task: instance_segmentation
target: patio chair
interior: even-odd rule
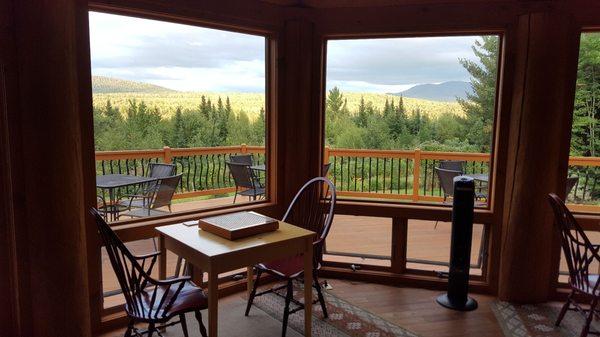
[[[265,193],[265,189],[262,185],[249,165],[230,162],[226,162],[235,184],[235,193],[233,203],[235,203],[238,195],[247,196],[251,200],[257,200],[258,197],[262,197]]]
[[[574,176],[576,177],[568,177],[566,183],[566,190],[565,199],[568,199],[568,196],[576,185],[577,185],[579,178],[579,177]]]
[[[457,176],[462,175],[462,172],[457,170],[452,170],[435,167],[434,169],[438,177],[443,194],[443,201],[445,204],[449,197],[453,197],[454,187],[453,179]]]
[[[124,195],[131,201],[136,200],[135,204],[141,204],[145,207],[149,204],[152,194],[157,186],[158,180],[142,184],[134,193]],[[162,163],[149,163],[148,165],[147,176],[153,178],[162,178],[174,176],[176,173],[177,169],[176,165],[172,164]],[[127,201],[125,202],[119,202],[120,205],[127,207]]]
[[[250,154],[246,154],[242,155],[230,155],[230,162],[234,163],[247,165],[251,166],[254,165],[253,158],[254,157]]]
[[[327,177],[331,166],[331,163],[326,163],[328,164],[323,164],[322,171],[322,177]]]
[[[159,179],[153,190],[149,195],[148,200],[139,200],[132,197],[127,205],[128,211],[121,213],[120,216],[138,217],[142,217],[160,215],[171,213],[171,205],[174,194],[183,174]],[[163,207],[167,207],[168,211],[158,209]]]
[[[462,174],[464,174],[464,168],[466,164],[466,161],[458,160],[441,160],[439,163],[439,168],[447,170],[459,171]]]
[[[321,268],[323,253],[323,246],[333,220],[336,197],[335,187],[331,181],[322,177],[316,177],[307,182],[299,191],[293,199],[282,220],[289,223],[317,233],[313,242],[314,253],[313,268],[313,282],[312,286],[317,290],[318,300],[310,304],[320,303],[324,318],[328,317],[327,310],[318,277],[318,272]],[[269,293],[273,293],[285,298],[282,332],[282,336],[286,336],[287,324],[289,315],[304,309],[304,305],[293,298],[293,281],[303,279],[303,260],[302,255],[256,265],[257,275],[247,303],[245,314],[247,317],[255,297]],[[284,281],[285,285],[274,288],[258,293],[257,291],[262,273],[267,273],[280,281]],[[286,289],[285,295],[279,294],[278,290]],[[290,309],[291,302],[295,304],[296,308]]]
[[[193,311],[199,323],[199,330],[203,337],[207,336],[206,329],[203,323],[200,310],[207,309],[208,305],[207,297],[202,288],[198,287],[191,282],[191,277],[186,276],[163,280],[154,279],[151,274],[160,252],[155,252],[141,256],[133,255],[118,237],[96,209],[90,210],[94,216],[101,238],[126,301],[125,310],[129,318],[129,324],[124,336],[128,337],[146,334],[150,337],[155,333],[160,336],[160,330],[173,325],[181,323],[184,336],[188,336],[187,325],[185,314]],[[148,323],[148,330],[141,331],[134,326],[135,323]],[[179,317],[179,321],[169,322],[175,316]]]
[[[590,332],[590,325],[593,317],[599,315],[600,312],[597,307],[600,296],[599,281],[600,275],[590,273],[590,267],[600,262],[600,254],[599,256],[600,245],[592,244],[583,230],[564,203],[556,194],[552,193],[548,195],[548,199],[553,210],[555,218],[555,225],[560,234],[562,248],[569,271],[569,286],[571,291],[557,318],[555,325],[559,326],[567,311],[572,310],[580,312],[584,316],[585,320],[580,336],[585,337],[588,333],[595,334],[599,332]],[[578,302],[587,300],[590,308],[583,308]]]

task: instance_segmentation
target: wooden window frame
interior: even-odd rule
[[[504,174],[507,154],[508,138],[507,122],[510,111],[510,97],[503,97],[511,93],[511,78],[508,72],[512,65],[513,60],[507,60],[507,49],[514,48],[513,41],[508,39],[513,28],[509,25],[501,28],[458,30],[448,30],[417,32],[362,34],[330,34],[324,33],[320,36],[323,52],[323,64],[321,74],[320,110],[322,123],[321,148],[325,148],[325,133],[327,53],[327,42],[331,40],[359,39],[463,36],[494,35],[499,37],[498,62],[493,126],[489,164],[490,170],[489,201],[487,206],[475,209],[474,222],[487,226],[486,237],[482,238],[487,243],[485,260],[483,262],[481,276],[471,276],[470,283],[474,290],[486,293],[495,293],[497,288],[497,278],[499,266],[499,245],[500,241],[505,178]],[[324,274],[339,277],[389,284],[402,284],[437,288],[442,289],[446,287],[447,281],[434,272],[407,268],[406,263],[406,241],[402,244],[399,240],[406,240],[407,223],[408,219],[440,221],[451,221],[451,207],[447,205],[439,205],[427,203],[405,202],[392,202],[385,200],[372,200],[344,198],[338,201],[335,214],[362,216],[387,217],[392,218],[392,246],[390,267],[362,265],[360,270],[352,271],[351,263],[324,261]],[[323,162],[327,151],[323,151]]]
[[[131,7],[128,0],[118,5],[105,3],[101,2],[89,2],[87,11],[126,16],[220,30],[263,37],[265,42],[265,154],[267,167],[266,184],[266,200],[255,201],[237,205],[228,205],[180,212],[153,217],[149,220],[144,218],[118,221],[111,224],[115,231],[124,242],[147,239],[154,237],[156,227],[192,220],[196,220],[200,217],[229,213],[233,211],[252,210],[273,216],[277,216],[280,210],[278,203],[279,197],[277,189],[277,125],[277,84],[278,70],[276,65],[278,40],[279,32],[275,29],[270,29],[239,24],[226,24],[218,21],[208,20],[196,17],[196,13],[183,15],[164,12],[153,8],[142,8],[135,4]],[[90,273],[90,303],[92,315],[92,325],[99,331],[106,330],[127,323],[123,305],[103,308],[102,265],[100,260],[101,250],[101,245],[97,238],[93,239],[88,238],[88,249]],[[240,290],[245,287],[245,280],[235,281],[228,277],[222,280],[219,289],[219,295],[226,295]]]

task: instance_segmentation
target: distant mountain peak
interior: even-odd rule
[[[467,93],[472,93],[472,88],[470,82],[460,81],[449,81],[436,84],[420,84],[398,93],[393,93],[393,95],[437,101],[455,101],[457,97],[463,99],[467,97]]]
[[[170,92],[174,92],[176,91],[156,85],[137,81],[133,81],[109,77],[103,76],[92,76],[92,85],[93,93],[121,93],[125,92],[136,93],[147,93]]]

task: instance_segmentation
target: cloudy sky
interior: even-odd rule
[[[265,92],[265,41],[263,37],[143,19],[91,12],[90,23],[92,66],[93,74],[150,83],[181,91],[248,92]],[[328,41],[327,88],[336,85],[345,91],[378,92],[397,92],[422,83],[438,83],[453,80],[468,81],[469,75],[458,62],[459,58],[473,58],[471,47],[476,37],[429,37],[425,38],[408,38]]]

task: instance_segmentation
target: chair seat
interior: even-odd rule
[[[249,189],[239,192],[238,194],[243,196],[247,196],[264,195],[265,193],[265,188],[259,187],[254,189]]]
[[[270,274],[278,276],[281,278],[290,279],[296,278],[303,274],[304,268],[304,261],[302,255],[298,255],[294,256],[277,260],[267,263],[262,263],[255,266]],[[321,269],[321,264],[317,262],[317,266],[312,266],[317,270]]]
[[[130,200],[123,200],[118,202],[118,205],[127,208],[131,207],[134,208],[144,208],[148,206],[148,200],[146,200],[141,198],[139,199],[133,199],[130,204]]]
[[[139,208],[137,208],[130,211],[120,213],[119,217],[120,216],[138,217],[157,216],[161,215],[170,214],[170,212],[157,209]]]
[[[208,299],[202,288],[198,287],[188,280],[182,288],[172,306],[165,313],[162,309],[157,313],[151,310],[153,291],[145,292],[143,296],[141,296],[145,310],[143,315],[139,316],[127,310],[130,315],[143,320],[154,320],[158,317],[164,317],[164,321],[176,315],[196,310],[202,310],[208,308]],[[162,298],[162,294],[167,291],[165,303],[169,302],[175,294],[175,293],[179,285],[174,285],[170,286],[158,286],[157,291],[156,298]],[[154,303],[154,307],[158,307],[160,303]],[[153,312],[152,317],[149,317],[148,312]],[[147,287],[146,289],[153,289],[153,287]]]

